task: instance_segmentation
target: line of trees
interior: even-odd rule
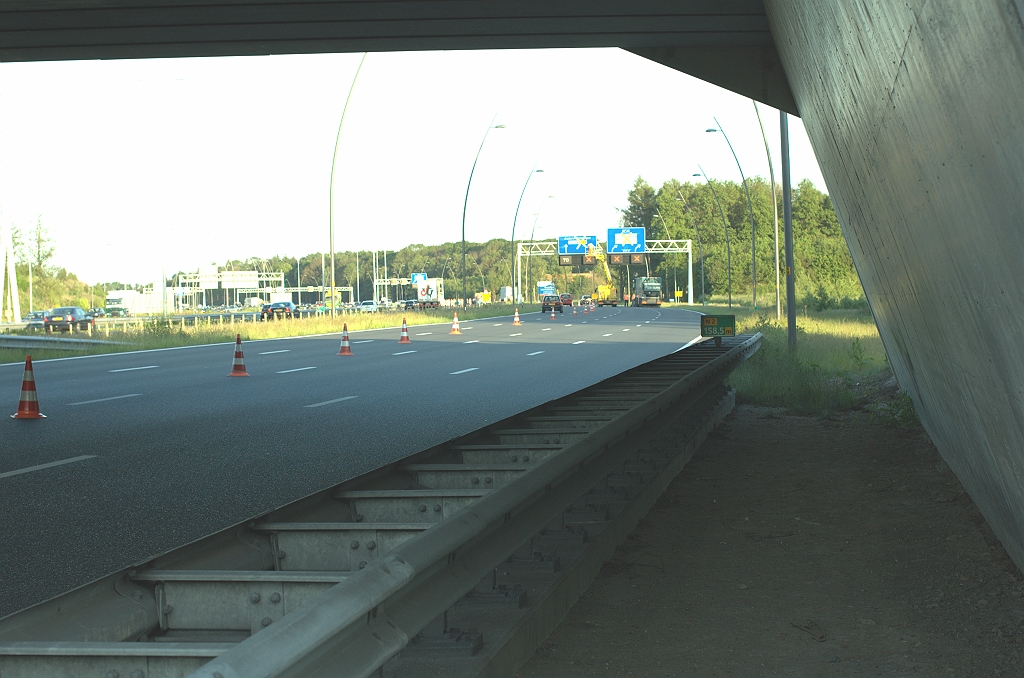
[[[694,299],[700,300],[702,262],[706,295],[721,298],[727,293],[729,249],[731,252],[733,299],[749,299],[751,288],[751,244],[750,221],[742,183],[714,181],[714,194],[708,184],[668,180],[657,190],[639,176],[626,196],[626,206],[620,210],[622,226],[645,227],[648,239],[689,239],[693,241]],[[863,292],[829,197],[806,179],[793,190],[793,213],[797,296],[800,304],[819,309],[863,306]],[[102,305],[107,289],[142,288],[113,282],[90,285],[52,263],[57,249],[41,218],[28,230],[12,228],[22,306],[28,308],[28,269],[32,263],[34,308]],[[461,294],[463,270],[460,241],[431,245],[415,244],[387,253],[388,277],[407,278],[418,272],[444,279],[447,298],[456,298]],[[579,295],[592,292],[597,285],[613,282],[621,289],[629,289],[624,267],[612,268],[613,281],[607,280],[602,266],[583,269],[559,267],[556,257],[523,258],[523,292],[528,298],[539,280],[554,280],[558,289]],[[758,295],[759,307],[774,304],[775,265],[773,208],[770,184],[759,176],[748,180],[756,227]],[[467,243],[466,276],[468,295],[512,284],[514,267],[512,243],[500,238],[481,243]],[[227,261],[220,270],[283,271],[287,286],[317,286],[330,282],[329,272],[321,268],[322,253],[316,252],[298,258],[278,256]],[[372,297],[372,251],[359,251],[359,272],[357,285],[356,253],[348,251],[335,254],[335,274],[337,285],[358,287],[362,300]],[[669,291],[677,280],[679,289],[686,289],[686,254],[651,255],[651,274],[665,278]],[[177,274],[167,282],[175,286]]]

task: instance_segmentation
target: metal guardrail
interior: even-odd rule
[[[448,632],[448,610],[472,592],[525,544],[529,545],[555,523],[568,524],[580,497],[604,497],[583,501],[584,513],[601,501],[605,515],[593,519],[593,530],[612,513],[608,502],[621,508],[632,491],[634,504],[646,491],[630,489],[653,468],[662,485],[645,493],[650,503],[686,460],[632,459],[634,441],[646,436],[664,412],[697,412],[720,400],[724,378],[759,347],[760,334],[727,340],[721,349],[705,342],[629,371],[572,395],[379,470],[151,561],[145,568],[120,573],[0,621],[0,676],[112,675],[154,678],[187,673],[194,678],[267,678],[327,675],[359,676],[386,675],[382,667],[393,657],[432,647],[420,633],[441,618],[445,646],[480,649],[480,634]],[[396,489],[395,477],[412,473],[416,489]],[[509,598],[495,586],[490,596]],[[632,510],[637,521],[647,508]]]
[[[90,339],[79,339],[64,337],[56,337],[44,336],[40,337],[0,334],[0,348],[35,349],[33,348],[48,349],[81,350],[87,350],[92,346],[115,345],[130,345],[126,342],[120,342]]]

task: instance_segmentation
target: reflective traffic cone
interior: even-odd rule
[[[550,319],[553,320],[555,320],[555,313],[553,307],[552,309]]]
[[[574,304],[573,307],[573,316],[577,316],[577,308]]]
[[[521,326],[522,322],[521,324],[520,318],[518,313],[518,309],[515,309],[514,319],[512,325],[515,326]]]
[[[340,345],[339,356],[348,355],[350,356],[353,355],[351,351],[347,327],[347,322],[343,326],[343,332]]]
[[[246,372],[243,360],[243,353],[241,347],[241,341],[240,334],[236,334],[236,344],[231,374],[230,372],[227,376],[232,377],[246,377],[251,376]]]
[[[25,368],[22,387],[18,407],[17,413],[11,416],[11,418],[20,419],[33,419],[46,418],[40,413],[37,396],[31,359],[31,356],[26,356]]]
[[[403,344],[408,344],[412,342],[409,337],[407,323],[405,318],[403,316],[403,320],[400,339],[398,343]]]
[[[583,309],[583,314],[588,314],[589,312],[589,306],[584,306]]]
[[[457,313],[455,313],[454,316],[452,327],[450,334],[456,335],[461,334]]]

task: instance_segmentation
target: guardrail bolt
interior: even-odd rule
[[[130,678],[144,678],[145,675],[143,671],[139,669],[135,669],[130,675]]]
[[[492,478],[490,477],[485,477],[485,484],[491,484],[492,482]]]
[[[358,566],[358,569],[362,570],[363,569],[367,566],[367,562],[365,561],[361,561]]]
[[[269,617],[264,617],[261,622],[263,627],[269,626],[272,622],[271,618]]]
[[[367,550],[374,550],[376,546],[375,541],[371,540],[366,543]]]
[[[435,504],[433,508],[434,510],[434,512],[440,513],[442,509],[441,505],[439,504]]]
[[[518,461],[518,457],[517,455],[513,455],[511,458],[512,463],[513,462],[517,462]]]
[[[278,559],[281,560],[285,559],[287,555],[285,551],[282,550],[278,552]]]
[[[281,594],[276,592],[272,593],[270,599],[272,603],[279,603],[281,600]]]
[[[420,504],[419,511],[422,512],[426,512],[427,508],[428,507],[424,504],[422,504],[421,506]]]
[[[472,477],[471,482],[475,485],[480,483],[480,479],[477,477]]]
[[[528,462],[530,461],[530,457],[528,455],[524,455],[522,459],[523,462]]]
[[[358,549],[359,547],[359,542],[356,540],[352,540],[349,546],[353,549]]]
[[[119,678],[119,673],[115,670],[110,670],[105,674],[107,678]]]
[[[173,611],[173,607],[169,605],[165,605],[162,610],[164,615],[170,615]]]
[[[251,602],[255,604],[260,602],[261,597],[259,593],[251,593],[250,598]]]

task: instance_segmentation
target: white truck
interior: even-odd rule
[[[444,289],[443,280],[439,278],[426,278],[428,279],[419,281],[414,284],[414,288],[416,292],[416,302],[420,308],[436,308],[440,306],[444,300]]]

